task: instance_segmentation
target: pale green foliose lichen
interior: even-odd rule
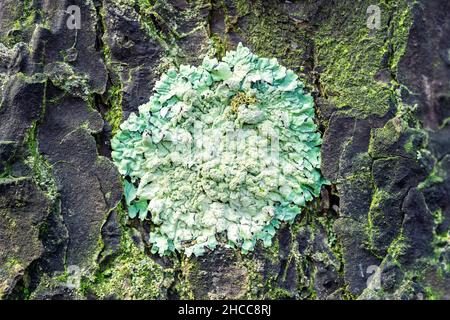
[[[240,247],[243,253],[253,250],[257,240],[262,240],[265,246],[269,246],[281,221],[292,222],[308,201],[319,195],[321,187],[325,182],[319,171],[321,137],[314,122],[313,98],[304,92],[303,86],[294,72],[279,65],[276,59],[259,58],[240,44],[235,51],[228,52],[222,61],[206,57],[200,67],[186,66],[170,70],[155,84],[155,91],[149,102],[139,107],[139,115],[132,113],[112,140],[112,157],[124,179],[125,195],[130,218],[149,218],[154,226],[150,234],[153,252],[162,255],[177,251],[200,256],[208,249],[213,250],[223,239],[228,246]]]

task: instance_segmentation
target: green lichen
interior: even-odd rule
[[[292,71],[280,66],[275,59],[260,58],[239,44],[236,51],[228,52],[222,61],[206,57],[200,67],[185,66],[169,70],[155,86],[155,93],[148,103],[139,107],[139,115],[131,114],[112,141],[112,157],[120,172],[125,178],[125,196],[130,217],[144,219],[150,214],[154,227],[150,234],[153,252],[163,255],[175,251],[184,251],[188,256],[204,254],[206,248],[213,249],[217,246],[216,234],[226,234],[229,246],[239,246],[244,253],[253,250],[257,240],[262,240],[268,247],[281,221],[292,222],[306,203],[319,195],[321,186],[325,181],[319,172],[321,138],[314,122],[313,98],[303,92],[303,86]]]

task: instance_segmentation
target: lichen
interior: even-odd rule
[[[226,235],[228,245],[241,247],[243,253],[253,250],[257,240],[263,240],[265,246],[271,245],[271,240],[281,221],[293,222],[306,202],[319,195],[321,186],[325,181],[319,172],[321,138],[314,122],[313,98],[304,92],[302,84],[293,72],[279,65],[276,59],[259,58],[240,44],[236,51],[228,52],[221,62],[206,57],[200,67],[185,66],[169,70],[156,85],[156,91],[148,103],[141,106],[139,115],[133,114],[120,126],[121,130],[112,141],[112,157],[124,179],[126,201],[130,217],[145,219],[149,213],[155,228],[149,234],[153,252],[161,255],[176,251],[184,251],[188,256],[204,254],[205,248],[214,249],[218,242],[217,234]]]

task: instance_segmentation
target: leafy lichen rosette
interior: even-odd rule
[[[262,240],[265,246],[269,246],[281,222],[292,222],[308,201],[319,195],[321,186],[325,182],[319,171],[321,138],[314,121],[313,98],[304,92],[303,86],[294,72],[278,64],[277,60],[258,57],[240,44],[235,51],[228,52],[222,61],[206,57],[200,67],[182,66],[178,69],[171,69],[155,84],[155,91],[149,102],[139,107],[139,115],[132,113],[112,140],[112,157],[124,179],[125,197],[130,218],[150,219],[153,227],[150,236],[153,252],[162,255],[176,251],[199,255],[223,242],[227,245],[240,248],[245,253],[253,249],[257,240]]]

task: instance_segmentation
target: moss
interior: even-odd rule
[[[322,225],[326,232],[327,236],[327,240],[328,246],[332,249],[337,247],[338,245],[337,236],[334,230],[334,225],[335,217],[332,217],[329,216],[325,217],[318,217],[316,220]]]
[[[280,63],[298,73],[301,72],[308,56],[308,50],[312,45],[311,41],[307,35],[308,30],[296,26],[294,22],[286,24],[286,14],[277,6],[268,6],[266,2],[261,0],[251,2],[247,1],[237,1],[235,5],[237,12],[228,12],[225,17],[226,27],[226,31],[238,33],[252,49],[256,53],[261,56],[274,57],[278,58]]]
[[[254,257],[252,258],[244,256],[241,256],[242,260],[240,261],[240,265],[242,265],[247,271],[248,278],[246,290],[246,294],[245,299],[257,299],[261,298],[261,295],[264,290],[265,284],[264,277],[262,272],[263,267],[262,263],[258,258]],[[269,249],[273,249],[272,247]]]
[[[441,292],[435,288],[431,286],[426,286],[424,289],[426,299],[429,300],[441,300],[445,293]]]
[[[388,254],[392,260],[393,263],[400,267],[401,266],[398,260],[399,257],[405,254],[406,250],[407,250],[408,246],[405,241],[404,235],[403,234],[403,230],[401,230],[399,235],[392,242],[388,248],[387,251]]]
[[[178,10],[167,3],[163,1],[137,0],[137,7],[141,25],[146,29],[149,36],[158,41],[162,48],[166,49],[166,56],[171,56],[174,51],[179,52],[177,41],[205,27],[202,24],[198,25],[186,33],[182,33],[178,30],[181,29],[175,20],[168,21],[159,13],[161,12]],[[196,1],[193,5],[182,11],[173,12],[174,16],[186,18],[193,18],[198,16],[202,7],[211,5],[206,1]]]
[[[0,40],[5,43],[11,47],[20,42],[28,42],[35,27],[37,23],[41,22],[43,15],[42,10],[36,9],[34,4],[32,0],[25,0],[18,2],[10,2],[15,8],[2,8],[6,12],[11,13],[10,16],[13,17],[9,26],[6,26],[5,30],[9,29],[7,36]]]
[[[223,38],[216,34],[212,34],[210,37],[210,39],[212,43],[212,47],[213,47],[215,52],[215,56],[219,59],[222,59],[225,55],[228,47],[227,46],[227,40]]]
[[[383,150],[387,147],[392,145],[399,141],[402,135],[408,128],[408,127],[405,121],[398,117],[389,120],[382,128],[377,128],[371,131],[371,135],[368,152],[372,158],[379,158],[385,156]]]
[[[86,101],[88,101],[91,95],[91,92],[89,84],[89,76],[85,74],[81,73],[76,73],[72,67],[72,66],[65,62],[56,62],[46,66],[46,73],[53,84],[65,92],[70,94],[81,98]]]
[[[120,254],[105,266],[100,269],[93,277],[87,277],[82,280],[80,290],[85,295],[92,295],[100,299],[107,299],[112,298],[132,300],[163,299],[171,283],[172,270],[164,268],[151,259],[142,249],[138,248],[131,238],[128,230],[125,230],[121,241]]]
[[[55,200],[58,195],[57,187],[52,172],[52,167],[39,150],[39,143],[37,137],[37,127],[41,119],[34,121],[28,131],[24,143],[28,150],[29,156],[25,159],[25,163],[33,170],[33,179],[50,200]],[[42,107],[40,117],[44,116],[46,105],[46,89],[44,89],[44,99],[42,103]]]
[[[267,294],[267,298],[275,300],[286,299],[292,299],[293,297],[292,293],[282,288],[276,287],[275,288],[271,288]]]
[[[415,148],[413,141],[414,143],[414,138],[415,137],[411,136],[410,137],[404,145],[404,148],[408,153],[413,154],[416,152],[416,146]]]
[[[441,163],[439,161],[433,168],[430,173],[425,180],[419,183],[418,187],[421,191],[422,190],[426,189],[434,185],[444,182],[444,180],[447,176],[448,173],[441,167]]]
[[[165,48],[169,48],[169,43],[173,43],[173,38],[168,44],[167,38],[174,37],[176,35],[168,35],[161,32],[156,26],[153,19],[158,20],[162,20],[162,18],[153,10],[153,6],[145,4],[149,2],[143,1],[139,1],[139,5],[140,11],[141,22],[147,31],[147,32],[152,38],[157,40]]]
[[[375,238],[379,236],[380,232],[375,225],[374,221],[382,218],[383,214],[381,209],[381,205],[388,199],[392,197],[392,195],[386,191],[382,189],[376,189],[373,195],[368,215],[367,220],[366,228],[367,240],[365,244],[367,248],[375,254],[376,249],[375,242]]]
[[[359,171],[350,174],[338,180],[338,182],[346,184],[351,184],[353,188],[358,189],[356,190],[366,191],[370,184],[372,179],[371,167],[370,166],[366,166],[362,163],[360,164],[362,165],[358,167]],[[365,158],[369,157],[367,153],[361,153]],[[359,158],[359,155],[356,157],[355,158]]]
[[[110,107],[104,115],[104,119],[108,122],[112,129],[112,133],[115,134],[119,129],[120,124],[122,123],[123,117],[122,101],[123,97],[123,84],[118,78],[117,82],[112,85],[108,88],[105,100],[106,104]],[[103,43],[103,54],[107,68],[113,72],[118,74],[117,65],[112,61],[111,51],[110,47],[105,43]],[[100,11],[102,26],[103,24],[103,30],[106,30],[107,26],[106,27],[104,7],[102,7]]]
[[[10,163],[5,163],[3,167],[3,171],[0,172],[0,180],[3,179],[13,178],[12,177],[12,167]]]
[[[16,230],[17,226],[17,220],[11,215],[9,210],[3,210],[1,211],[0,212],[0,216],[2,216],[4,222],[7,227],[7,229],[14,230]],[[6,182],[12,181],[12,179],[7,179]],[[0,199],[3,203],[4,199]],[[1,201],[0,204],[1,205],[2,205]]]
[[[270,261],[274,262],[274,261],[278,260],[280,251],[279,237],[274,237],[272,241],[272,245],[269,247],[265,248],[265,258],[266,258]]]
[[[351,293],[348,283],[341,288],[341,294],[342,300],[355,300],[359,297],[356,295]]]
[[[105,120],[111,125],[113,134],[116,134],[118,131],[123,119],[122,100],[123,95],[122,86],[115,86],[111,87],[108,91],[107,97],[108,105],[111,105],[110,109],[106,112],[105,116]]]
[[[56,281],[61,283],[65,283],[69,280],[70,274],[66,269],[65,271],[58,275],[53,278]]]
[[[227,31],[239,33],[254,51],[262,55],[275,56],[292,69],[301,72],[304,65],[310,64],[308,52],[314,40],[316,49],[316,68],[320,73],[319,86],[323,95],[339,107],[350,106],[362,115],[374,114],[384,115],[392,103],[396,103],[397,97],[395,90],[399,86],[395,83],[384,83],[376,80],[379,71],[384,67],[388,69],[388,73],[394,73],[399,60],[404,52],[411,22],[410,11],[405,1],[398,3],[379,3],[383,12],[393,12],[393,16],[382,14],[382,23],[385,27],[372,36],[366,25],[366,7],[374,2],[364,1],[356,5],[361,9],[352,11],[348,21],[343,22],[340,20],[348,17],[347,3],[333,7],[332,19],[321,25],[316,35],[305,26],[296,26],[294,20],[290,24],[284,23],[288,17],[284,11],[275,9],[261,1],[238,1],[234,4],[235,12],[226,12]],[[335,11],[346,13],[341,15]],[[291,42],[285,39],[293,39]],[[289,36],[284,35],[289,32]]]
[[[278,265],[280,261],[280,250],[278,237],[274,237],[272,241],[272,245],[263,249],[257,250],[258,254],[244,255],[239,255],[241,259],[239,263],[247,270],[248,279],[245,299],[260,299],[262,298],[275,299],[273,292],[275,290],[278,274],[276,275],[266,277],[265,272],[268,265]]]
[[[425,181],[421,182],[418,187],[418,188],[422,190],[435,184],[441,183],[445,180],[444,179],[443,177],[438,175],[434,169],[433,169],[429,176],[427,177]]]
[[[443,279],[446,277],[450,276],[450,262],[447,257],[447,253],[450,247],[450,230],[444,228],[439,233],[439,229],[445,221],[445,216],[442,211],[442,209],[437,209],[433,214],[434,221],[433,240],[432,245],[433,243],[434,252],[433,257],[429,260],[429,264],[437,267],[437,274]]]
[[[442,212],[442,209],[439,209],[435,211],[434,210],[433,215],[435,223],[436,226],[440,225],[443,221],[444,223],[445,218]]]
[[[181,271],[179,272],[176,280],[175,289],[179,295],[180,299],[187,300],[185,299],[192,300],[195,298],[193,290],[196,284],[191,283],[191,274],[198,273],[199,267],[197,263],[184,255],[182,255],[178,262],[176,268]]]
[[[362,117],[372,114],[382,116],[389,110],[391,103],[395,103],[396,99],[395,91],[397,86],[393,76],[391,81],[377,81],[379,73],[383,68],[388,75],[394,74],[399,60],[404,52],[411,23],[410,10],[406,1],[387,2],[366,0],[355,3],[354,10],[348,11],[348,4],[344,2],[338,4],[329,9],[333,11],[332,18],[322,25],[315,36],[317,60],[317,67],[321,70],[320,79],[325,97],[338,108],[350,106],[355,114]],[[366,10],[368,5],[379,5],[382,13],[381,18],[381,29],[372,31],[366,27]],[[392,15],[386,14],[392,11]]]
[[[3,297],[4,292],[3,291],[2,285],[0,282],[0,300],[4,299],[9,300],[29,300],[31,295],[30,285],[31,283],[31,278],[28,271],[27,267],[23,266],[20,262],[14,258],[8,258],[5,264],[5,271],[11,274],[5,278],[16,279],[16,282],[12,288],[12,292],[10,292],[7,296]]]
[[[401,1],[397,1],[397,3],[389,2],[388,3],[396,13],[391,17],[389,33],[389,39],[386,43],[386,48],[391,51],[389,62],[389,66],[392,71],[395,72],[397,71],[398,63],[405,53],[406,45],[409,35],[412,24],[412,15],[410,7],[407,4],[407,2]]]
[[[19,272],[23,268],[21,263],[20,262],[20,261],[15,258],[11,257],[8,257],[6,261],[3,265],[4,270],[8,273],[12,274],[13,275]]]

